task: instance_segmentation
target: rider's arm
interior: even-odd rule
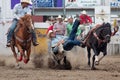
[[[114,28],[114,32],[111,33],[111,36],[113,36],[117,33],[115,32],[118,32],[119,27],[117,26],[115,27]]]
[[[13,14],[14,18],[18,19],[19,21],[20,17],[18,15],[19,4],[16,4],[14,8],[13,9]]]
[[[29,6],[27,7],[26,8],[26,14],[30,14],[31,16],[32,11]]]
[[[87,16],[87,18],[90,24],[91,22],[92,24],[92,20],[90,16]]]

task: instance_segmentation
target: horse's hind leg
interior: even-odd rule
[[[90,60],[91,54],[91,50],[88,46],[87,48],[88,56],[88,66],[90,66],[91,65]]]

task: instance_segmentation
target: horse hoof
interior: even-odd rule
[[[97,70],[97,68],[93,67],[92,66],[91,70]]]
[[[99,65],[99,61],[95,61],[95,65]]]
[[[87,66],[90,67],[92,66],[88,64]]]
[[[89,61],[88,64],[89,68],[91,65],[91,63]]]
[[[24,59],[24,63],[27,64],[29,60],[30,59]]]
[[[18,61],[22,61],[22,57],[21,55],[18,59]]]
[[[21,69],[22,67],[18,64],[16,64],[15,67],[17,69]]]

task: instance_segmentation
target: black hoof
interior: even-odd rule
[[[89,68],[91,65],[89,61],[88,64]]]
[[[93,67],[92,66],[91,70],[97,70],[97,68]]]

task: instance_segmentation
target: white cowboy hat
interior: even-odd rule
[[[86,14],[88,13],[84,10],[80,13],[82,14]]]
[[[74,17],[70,16],[67,18],[70,19]]]
[[[47,34],[47,37],[50,38],[51,33],[53,33],[52,29],[51,31],[50,29]]]
[[[59,14],[57,18],[62,18],[61,14],[60,16]]]
[[[64,21],[67,22],[68,20],[69,19],[65,18]]]
[[[23,2],[30,4],[32,4],[31,0],[21,0],[21,4]]]

